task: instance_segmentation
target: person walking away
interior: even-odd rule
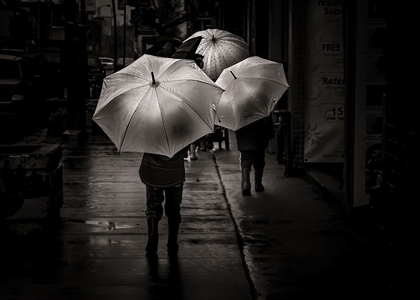
[[[184,156],[188,148],[188,146],[176,153],[172,158],[165,156],[156,154],[144,153],[139,172],[140,179],[146,186],[146,193],[147,207],[145,212],[147,221],[148,231],[148,240],[145,253],[149,256],[154,256],[157,254],[159,238],[158,231],[158,224],[163,214],[163,209],[162,204],[165,200],[164,208],[168,223],[168,233],[167,250],[170,255],[177,253],[179,248],[177,240],[179,228],[181,221],[180,206],[182,201],[183,185],[185,181],[185,173]]]
[[[275,133],[271,113],[270,116],[258,120],[235,131],[238,149],[240,152],[240,165],[242,173],[241,188],[242,194],[246,196],[251,194],[250,172],[253,166],[255,173],[254,177],[255,181],[255,191],[260,192],[264,191],[264,187],[262,183],[263,173],[265,165],[265,153],[270,140],[274,137]]]

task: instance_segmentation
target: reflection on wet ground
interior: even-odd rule
[[[251,290],[238,247],[235,229],[228,211],[212,155],[207,152],[199,152],[199,161],[185,162],[187,171],[182,208],[182,220],[179,236],[180,251],[176,257],[169,257],[166,251],[167,224],[165,215],[159,224],[160,240],[157,260],[146,259],[145,248],[147,237],[147,223],[145,219],[145,186],[139,181],[138,170],[142,156],[138,153],[116,154],[116,149],[105,136],[91,136],[87,144],[79,145],[69,142],[63,145],[64,185],[64,201],[61,211],[61,219],[53,224],[47,224],[31,236],[13,238],[9,236],[0,248],[0,299],[78,299],[117,299],[121,300],[144,299],[251,299]]]
[[[182,276],[178,259],[177,257],[172,257],[170,258],[162,264],[157,256],[151,258],[147,258],[148,274],[150,277],[150,284],[148,288],[150,295],[159,299],[163,299],[171,294],[171,298],[173,297],[177,299],[184,299]]]

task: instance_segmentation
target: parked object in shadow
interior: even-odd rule
[[[43,112],[41,102],[39,96],[39,90],[32,79],[28,63],[25,59],[17,56],[7,55],[0,54],[0,140],[8,140],[27,133],[31,133],[31,129],[35,129],[42,123]]]
[[[6,146],[0,146],[0,221],[5,222],[10,231],[18,235],[26,235],[36,230],[42,229],[46,221],[56,220],[60,218],[60,210],[63,203],[63,167],[61,162],[62,154],[61,145],[55,144],[46,146],[38,145]]]
[[[2,49],[0,52],[5,55],[11,55],[24,60],[26,65],[25,78],[30,79],[37,87],[40,100],[45,100],[50,98],[62,96],[63,84],[60,74],[59,66],[59,62],[50,60],[52,59],[47,54],[27,52],[18,50],[8,50]]]
[[[113,70],[114,68],[114,59],[107,57],[99,57],[99,59],[103,67],[107,70]]]

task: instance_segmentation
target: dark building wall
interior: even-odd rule
[[[412,65],[414,56],[404,55],[402,45],[407,45],[407,29],[411,27],[410,19],[404,6],[397,6],[388,2],[387,14],[388,26],[385,48],[386,74],[386,93],[384,109],[383,169],[383,178],[384,206],[388,239],[397,249],[408,249],[413,241],[413,228],[412,221],[417,218],[413,214],[418,192],[416,188],[419,179],[418,172],[420,152],[416,142],[420,140],[418,120],[418,111],[415,107],[416,92],[414,88],[418,86],[413,76],[407,76]]]
[[[419,116],[416,102],[417,96],[418,76],[412,76],[413,61],[417,60],[414,55],[410,55],[405,52],[411,40],[414,36],[410,29],[415,27],[416,18],[411,15],[417,12],[408,10],[405,5],[396,5],[387,0],[387,33],[385,45],[386,80],[386,94],[384,104],[383,164],[382,171],[383,175],[381,204],[380,208],[384,218],[384,225],[387,241],[392,247],[395,260],[391,261],[394,275],[392,283],[396,290],[411,291],[414,286],[413,281],[414,261],[416,253],[416,229],[418,193],[417,188],[420,177],[418,173],[420,152],[417,144],[420,139],[419,126],[418,122]]]
[[[289,6],[288,4],[289,0],[269,0],[268,15],[269,20],[268,31],[268,58],[274,61],[284,63],[286,64],[285,68],[287,68],[288,51],[289,21]]]
[[[228,31],[241,37],[249,44],[248,37],[249,35],[247,25],[248,27],[249,17],[248,19],[249,6],[248,1],[232,0],[230,1],[223,1],[219,3],[217,14],[217,28]]]
[[[288,71],[289,79],[288,108],[292,113],[292,150],[294,157],[293,166],[294,172],[299,172],[303,167],[304,133],[304,112],[305,90],[304,82],[305,78],[305,28],[306,24],[305,20],[306,4],[306,0],[289,0],[289,7],[290,23],[291,29],[289,39],[289,58],[288,62],[289,72]]]
[[[269,48],[269,0],[260,0],[258,1],[254,1],[255,17],[255,55],[263,58],[268,59]]]

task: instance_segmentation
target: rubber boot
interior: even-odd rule
[[[147,219],[148,229],[148,242],[146,247],[146,251],[147,255],[156,255],[158,247],[159,238],[158,233],[158,224],[159,220],[155,218],[149,218]]]
[[[174,221],[170,219],[168,219],[168,236],[167,249],[169,254],[175,254],[178,252],[179,246],[177,241],[179,228],[180,226],[180,222],[178,221]]]
[[[264,186],[262,184],[263,171],[255,171],[255,190],[256,192],[260,192],[264,191]]]
[[[247,196],[251,195],[250,173],[250,170],[245,168],[243,168],[242,171],[242,182],[241,180],[242,195]]]

